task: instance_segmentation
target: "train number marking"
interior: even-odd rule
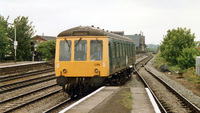
[[[100,66],[100,63],[95,63],[94,66]]]

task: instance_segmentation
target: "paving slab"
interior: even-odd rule
[[[154,107],[153,106],[145,89],[144,88],[140,88],[136,87],[138,88],[131,88],[131,90],[133,99],[132,103],[133,101],[133,106],[132,113],[155,113]]]
[[[88,98],[82,102],[75,106],[69,110],[64,113],[88,113],[94,108],[104,101],[105,101],[105,99],[112,95],[112,94],[118,90],[119,90],[119,87],[106,87],[99,92]]]

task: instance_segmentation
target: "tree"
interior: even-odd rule
[[[31,48],[30,41],[31,43],[31,38],[34,34],[35,33],[34,28],[34,26],[32,26],[32,22],[29,23],[28,17],[21,16],[17,17],[14,21],[14,24],[16,24],[20,23],[20,25],[16,25],[16,40],[18,41],[17,52],[17,60],[20,61],[26,61],[31,59]],[[11,26],[9,29],[9,37],[13,40],[14,40],[14,26]],[[10,41],[10,46],[11,44],[10,48],[12,55],[13,59],[14,57],[14,51],[13,42],[14,41]]]
[[[179,65],[181,69],[186,69],[191,67],[195,67],[196,56],[200,55],[200,51],[196,48],[184,48],[182,51],[181,55],[177,58],[178,64]]]
[[[184,28],[179,28],[176,30],[177,29],[169,30],[167,31],[167,35],[165,37],[163,42],[162,40],[162,43],[160,47],[161,51],[161,56],[165,58],[166,60],[167,61],[173,64],[177,64],[178,63],[177,59],[181,54],[183,49],[186,48],[191,48],[195,47],[195,43],[194,38],[195,40],[195,35],[193,34],[191,34],[191,30],[189,29],[187,30],[186,28],[182,29]]]
[[[8,22],[7,22],[9,17],[7,17],[6,21],[3,16],[0,15],[0,62],[5,60],[5,55],[9,53],[7,52],[9,41],[7,35]]]
[[[55,49],[56,41],[55,40],[51,40],[49,41],[43,42],[38,45],[36,49],[37,49],[37,53],[41,53],[42,55],[42,59],[51,59],[55,58]]]

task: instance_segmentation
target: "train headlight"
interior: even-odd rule
[[[65,69],[63,69],[63,73],[67,73],[67,70]]]
[[[95,73],[98,73],[99,71],[96,67],[95,69]]]

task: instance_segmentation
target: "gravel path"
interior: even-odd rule
[[[148,63],[146,67],[147,67],[153,72],[156,74],[171,86],[175,89],[181,94],[187,98],[189,100],[200,108],[200,97],[195,95],[194,93],[193,95],[193,92],[189,90],[180,84],[171,79],[162,73],[156,70],[153,66],[153,60],[155,59],[152,60]]]

